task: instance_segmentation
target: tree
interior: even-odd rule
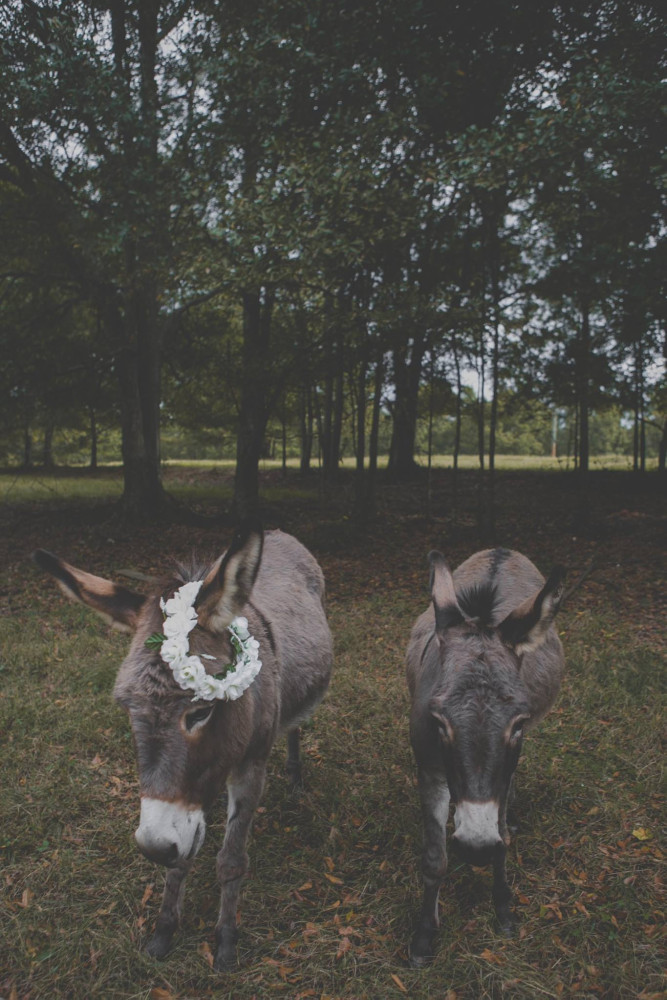
[[[74,282],[102,316],[105,335],[113,350],[120,391],[124,483],[123,506],[128,517],[155,517],[164,503],[160,465],[161,364],[165,324],[171,311],[191,289],[181,284],[184,268],[178,249],[194,198],[186,158],[200,110],[194,99],[198,25],[193,5],[172,0],[118,1],[97,7],[79,1],[64,6],[30,1],[5,8],[2,27],[2,90],[6,96],[0,128],[0,178],[25,196],[32,220],[58,257],[61,281]]]

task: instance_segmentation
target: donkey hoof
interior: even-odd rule
[[[221,972],[230,972],[238,969],[237,944],[239,935],[237,929],[223,928],[218,937],[218,943],[213,966],[216,971]]]
[[[504,910],[498,911],[497,916],[498,924],[500,932],[505,936],[509,938],[515,936],[519,921],[510,909]]]
[[[145,952],[151,957],[159,959],[163,958],[168,954],[171,949],[172,939],[173,935],[164,933],[156,932],[148,942],[145,947]]]
[[[231,973],[237,971],[239,966],[236,951],[231,955],[223,954],[222,955],[219,949],[214,959],[213,968],[216,972],[223,973]]]
[[[412,968],[419,969],[425,968],[433,962],[435,955],[435,935],[431,932],[425,932],[419,929],[413,936],[408,951],[408,958],[409,964]]]

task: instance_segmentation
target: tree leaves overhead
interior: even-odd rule
[[[639,426],[652,397],[653,360],[665,335],[662,296],[661,111],[662,25],[653,5],[625,0],[577,3],[388,1],[384,3],[252,2],[201,0],[123,0],[95,3],[29,0],[4,6],[0,16],[0,213],[2,282],[64,299],[74,294],[91,319],[78,347],[106,357],[117,375],[128,493],[159,497],[159,423],[178,416],[258,437],[287,394],[307,395],[326,424],[349,393],[360,413],[391,383],[395,470],[410,473],[421,387],[438,363],[453,383],[462,366],[476,369],[487,396],[496,401],[507,387],[569,400],[581,414],[601,400],[631,402]],[[131,481],[140,463],[152,467],[152,482]],[[262,404],[251,416],[243,387]],[[188,418],[187,386],[199,392]],[[484,449],[485,409],[480,406],[480,446]]]

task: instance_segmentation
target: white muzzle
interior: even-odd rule
[[[194,857],[204,841],[206,826],[203,811],[199,808],[191,808],[179,803],[144,797],[141,801],[140,823],[135,833],[136,842],[143,854],[151,860],[170,866]]]
[[[502,841],[499,830],[499,803],[493,799],[482,803],[463,800],[457,804],[454,817],[454,837],[461,843],[474,850],[489,848]]]

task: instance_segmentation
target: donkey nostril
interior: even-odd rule
[[[499,844],[502,847],[502,842],[478,845],[474,845],[462,840],[454,834],[451,841],[452,848],[457,857],[461,860],[476,867],[485,867],[493,863],[497,856]]]
[[[167,866],[171,866],[177,862],[179,857],[179,851],[177,843],[153,843],[149,840],[145,840],[136,833],[135,838],[138,847],[142,854],[150,861]]]

